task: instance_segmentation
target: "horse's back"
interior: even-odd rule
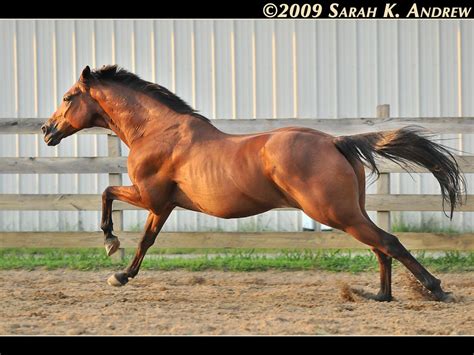
[[[267,164],[278,163],[290,169],[299,166],[298,172],[300,175],[306,171],[308,173],[313,173],[315,168],[320,169],[327,163],[329,159],[339,160],[343,157],[337,149],[333,142],[334,136],[310,128],[300,127],[285,127],[268,132],[269,136],[263,148],[265,153],[265,157]]]

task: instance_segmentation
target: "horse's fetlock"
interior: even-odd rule
[[[129,270],[131,271],[127,271],[127,273],[128,277],[133,278],[137,276],[138,272],[138,270]]]
[[[109,222],[105,222],[101,224],[101,228],[102,230],[105,234],[109,234],[113,229],[113,223]]]
[[[441,286],[441,280],[438,279],[433,277],[425,283],[425,286],[428,290],[433,291],[437,291],[441,290],[440,284]]]

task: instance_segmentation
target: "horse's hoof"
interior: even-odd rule
[[[434,299],[437,301],[448,303],[451,303],[456,302],[456,297],[451,293],[453,292],[446,292],[443,291],[439,292],[433,293]]]
[[[104,244],[107,256],[111,256],[113,254],[118,250],[120,246],[120,242],[118,238],[116,236],[106,237]]]
[[[108,278],[107,282],[110,286],[119,287],[125,285],[128,281],[128,276],[124,273],[116,273]]]
[[[376,296],[375,294],[374,300],[380,302],[391,302],[393,299],[394,298],[390,295],[379,293]]]

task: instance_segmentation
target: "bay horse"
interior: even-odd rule
[[[119,239],[113,235],[112,202],[118,199],[149,211],[144,232],[132,261],[126,269],[109,277],[108,283],[113,286],[122,286],[136,276],[147,250],[153,243],[172,210],[177,206],[223,218],[236,218],[254,215],[276,208],[289,207],[300,209],[316,221],[343,231],[371,247],[379,262],[381,288],[375,299],[382,301],[392,301],[391,280],[392,257],[399,260],[438,301],[450,301],[454,297],[441,289],[441,281],[428,272],[393,235],[381,229],[371,221],[365,209],[365,164],[374,172],[379,173],[373,156],[378,155],[404,166],[409,163],[421,166],[432,172],[439,182],[443,200],[450,204],[451,218],[455,207],[460,204],[464,186],[464,178],[452,154],[443,146],[430,140],[420,128],[410,126],[396,130],[337,137],[309,128],[289,127],[254,134],[238,135],[224,133],[177,96],[162,86],[146,81],[116,65],[109,65],[95,70],[85,67],[79,79],[65,94],[59,107],[41,128],[47,145],[55,146],[64,138],[85,128],[100,127],[111,129],[129,147],[128,172],[133,186],[108,186],[102,194],[102,211],[101,228],[104,232],[106,253],[111,256],[119,247]]]

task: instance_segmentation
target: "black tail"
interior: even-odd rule
[[[452,219],[454,208],[462,204],[462,197],[465,190],[465,179],[455,159],[449,150],[445,147],[428,139],[429,135],[420,127],[414,126],[409,126],[397,130],[377,132],[357,135],[335,137],[334,142],[338,149],[353,166],[357,159],[371,169],[373,173],[380,174],[374,158],[374,153],[384,158],[391,160],[406,170],[409,166],[414,164],[425,168],[432,172],[440,184],[443,201],[443,210],[445,201],[450,204],[450,218]]]

